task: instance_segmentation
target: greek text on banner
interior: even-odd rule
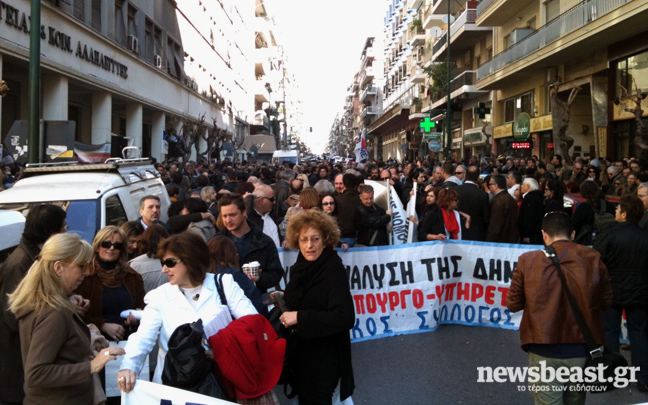
[[[518,257],[525,252],[541,248],[537,246],[488,243],[484,242],[456,241],[439,242],[435,241],[393,246],[352,248],[347,252],[338,251],[347,270],[356,313],[355,327],[351,330],[352,342],[403,334],[436,330],[440,324],[456,324],[493,327],[518,330],[522,313],[510,313],[506,307],[506,296]],[[297,250],[279,251],[280,258],[289,278],[288,268],[296,261]]]

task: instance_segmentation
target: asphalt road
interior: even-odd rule
[[[388,405],[401,404],[532,404],[529,393],[517,390],[519,383],[477,383],[477,367],[511,367],[528,365],[527,355],[519,348],[519,332],[493,328],[443,325],[437,331],[370,340],[352,344],[353,363],[356,387],[353,397],[354,404]],[[587,404],[634,404],[648,402],[648,394],[639,392],[633,384],[626,388],[603,394],[587,394]],[[278,386],[275,390],[282,403],[286,403]]]

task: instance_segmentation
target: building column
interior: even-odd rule
[[[126,134],[125,136],[132,139],[130,146],[135,146],[141,149],[142,145],[143,112],[143,106],[139,103],[127,103],[126,110]]]
[[[608,156],[608,152],[607,147],[609,139],[607,135],[608,117],[608,87],[607,77],[591,76],[591,103],[593,122],[593,126],[592,131],[594,135],[595,148],[597,157],[602,156]],[[599,126],[605,128],[600,135],[598,132]],[[599,140],[600,136],[604,136],[604,140]],[[601,147],[605,148],[607,150],[600,150]]]
[[[96,92],[92,94],[92,119],[91,128],[92,134],[91,143],[97,145],[111,142],[112,114],[112,95],[108,92]]]
[[[42,84],[42,103],[43,107],[42,116],[43,120],[68,121],[68,78],[62,75],[56,74],[48,74],[43,75]]]
[[[160,111],[155,111],[152,115],[151,142],[151,146],[150,157],[157,159],[157,161],[161,161],[163,156],[162,149],[163,151],[163,134],[165,129],[166,123],[166,116],[164,112]]]

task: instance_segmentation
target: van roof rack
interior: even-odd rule
[[[46,163],[26,164],[26,168],[21,175],[21,179],[38,175],[49,173],[78,172],[100,172],[117,171],[122,177],[126,184],[130,184],[133,182],[131,178],[133,175],[142,180],[147,179],[146,172],[150,173],[154,177],[160,177],[159,172],[152,167],[150,158],[109,158],[103,163],[95,163],[85,164],[77,161],[55,162]],[[125,147],[122,153],[125,155]]]

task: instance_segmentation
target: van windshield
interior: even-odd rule
[[[77,200],[75,201],[60,201],[27,203],[0,203],[0,209],[16,211],[20,212],[26,217],[31,207],[45,203],[49,203],[57,205],[64,209],[67,213],[66,218],[66,222],[69,228],[67,232],[76,233],[83,239],[92,244],[95,235],[98,230],[97,226],[98,222],[98,200]]]

